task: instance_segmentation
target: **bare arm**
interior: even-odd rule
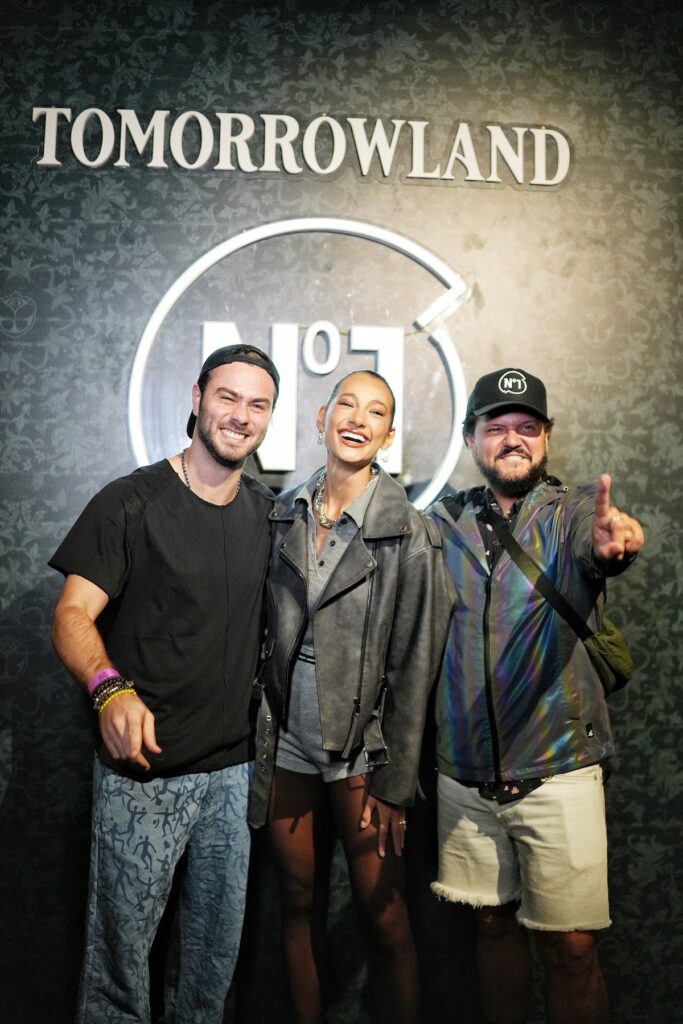
[[[65,582],[57,602],[53,620],[52,639],[56,652],[74,679],[85,688],[89,679],[101,669],[112,665],[95,622],[109,600],[107,593],[85,578],[70,574]],[[154,716],[135,693],[121,693],[111,700],[99,715],[100,732],[110,755],[116,759],[126,759],[146,769],[151,766],[142,752],[143,748],[156,753],[162,752],[155,739]]]
[[[92,676],[100,670],[112,664],[95,623],[97,618],[109,601],[108,595],[93,583],[77,575],[70,575],[66,579],[56,605],[52,630],[52,641],[58,655],[71,675],[84,687]]]

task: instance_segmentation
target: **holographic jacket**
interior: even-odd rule
[[[482,486],[454,496],[461,513],[454,518],[441,500],[428,510],[443,537],[444,555],[458,595],[436,696],[438,769],[450,777],[476,781],[521,780],[555,775],[598,762],[614,753],[605,695],[584,646],[563,618],[551,607],[504,550],[490,573],[477,518],[485,490]],[[605,577],[623,572],[630,560],[605,564],[594,557],[590,535],[595,487],[566,488],[553,478],[538,485],[525,497],[514,528],[514,536],[594,630],[598,628],[604,601]]]

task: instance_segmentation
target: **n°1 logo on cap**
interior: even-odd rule
[[[519,396],[525,393],[527,389],[527,384],[526,379],[523,374],[517,371],[510,371],[503,374],[498,381],[498,387],[502,394],[506,394]]]

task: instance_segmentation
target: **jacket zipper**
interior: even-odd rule
[[[493,701],[490,656],[490,639],[489,618],[491,595],[492,572],[487,576],[484,612],[484,663],[486,699],[491,731],[491,738],[495,775],[495,781],[501,781],[500,762],[500,746]]]
[[[284,660],[284,667],[285,671],[284,675],[285,683],[282,696],[282,709],[284,722],[286,723],[287,716],[286,712],[291,675],[291,664],[294,652],[298,649],[303,635],[307,614],[306,609],[303,614],[297,631]],[[303,573],[287,554],[280,549],[281,556],[296,573],[299,577],[304,587],[305,599],[305,603],[304,608],[307,609],[308,603],[307,596],[308,590],[307,581]]]
[[[364,664],[372,598],[376,573],[374,571],[369,580],[367,601],[360,652],[360,661],[358,685],[347,739],[341,755],[342,759],[348,759],[355,740],[360,713],[363,684]],[[374,552],[375,546],[372,542],[370,552],[374,561]]]

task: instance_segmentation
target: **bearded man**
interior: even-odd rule
[[[535,933],[546,970],[547,1021],[551,1024],[606,1024],[607,996],[597,957],[595,932],[609,925],[603,771],[614,749],[604,691],[582,641],[512,558],[502,539],[507,529],[594,632],[600,628],[606,578],[624,572],[644,542],[639,522],[609,504],[610,477],[603,473],[597,487],[567,487],[545,470],[552,426],[543,381],[522,370],[507,367],[479,378],[470,396],[463,426],[464,441],[487,484],[443,498],[430,511],[443,537],[445,558],[458,594],[437,694],[439,875],[432,887],[442,898],[476,907],[478,968],[483,1020],[488,1024],[523,1024],[527,1017],[531,979],[528,929]]]
[[[78,1024],[149,1024],[150,1015],[148,955],[181,857],[185,854],[164,989],[164,1024],[220,1024],[240,944],[250,847],[247,811],[252,743],[249,707],[261,642],[263,590],[270,549],[268,517],[274,496],[242,471],[245,460],[264,439],[278,394],[279,374],[267,354],[249,345],[219,348],[206,359],[192,393],[192,410],[186,430],[192,441],[182,452],[112,482],[91,500],[49,563],[66,577],[55,610],[52,639],[62,662],[91,698],[101,737],[94,770],[91,865],[85,949],[77,1016]]]

